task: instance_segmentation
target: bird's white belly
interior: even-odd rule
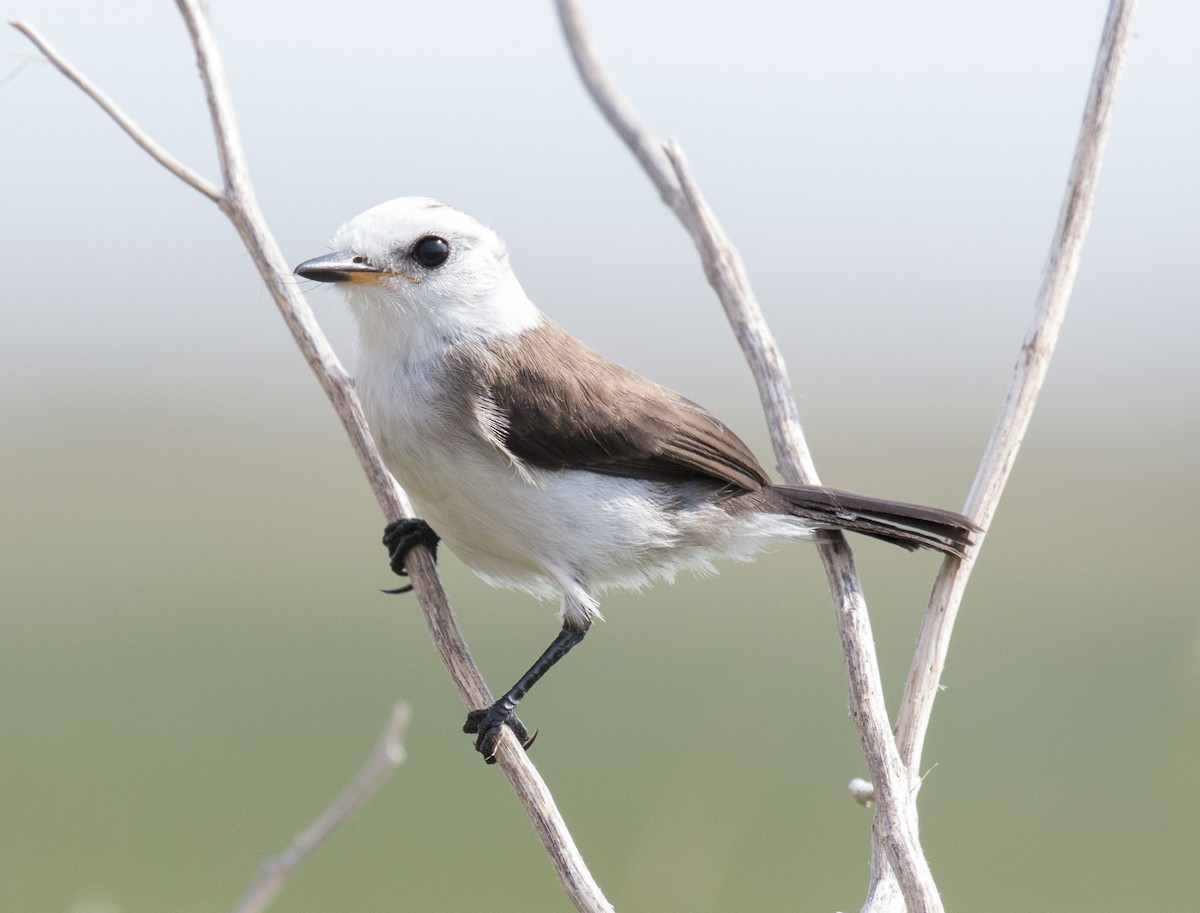
[[[544,598],[574,586],[584,592],[606,582],[651,549],[669,548],[675,540],[652,491],[642,482],[584,472],[543,470],[515,463],[512,457],[471,427],[455,419],[437,399],[437,390],[414,380],[419,372],[407,372],[404,383],[376,383],[370,371],[360,377],[360,389],[368,422],[387,466],[409,494],[420,514],[461,560],[492,583],[519,588]]]
[[[666,486],[642,480],[578,470],[544,470],[519,462],[469,424],[438,407],[437,390],[416,371],[408,371],[402,383],[372,384],[370,374],[359,378],[367,419],[387,466],[412,498],[421,516],[464,563],[489,582],[546,597],[563,594],[563,614],[586,620],[596,613],[595,593],[609,587],[638,588],[657,579],[672,579],[679,570],[712,571],[717,557],[749,558],[773,542],[812,535],[789,518],[763,514],[735,518],[711,501],[711,486]]]
[[[425,519],[459,558],[488,581],[548,597],[573,584],[585,590],[618,582],[650,554],[673,548],[678,537],[667,519],[655,489],[640,481],[577,471],[548,471],[526,466],[518,469],[504,454],[484,443],[452,446],[426,441],[423,446],[387,456],[389,467],[408,491]]]

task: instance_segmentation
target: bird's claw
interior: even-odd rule
[[[416,546],[426,546],[435,562],[437,557],[437,549],[440,538],[424,520],[417,518],[404,518],[388,524],[385,529],[382,541],[388,551],[390,567],[396,575],[407,576],[405,564],[408,555]],[[412,590],[411,584],[395,589],[382,591],[391,594],[404,593]]]
[[[486,708],[469,712],[463,727],[464,732],[477,735],[474,748],[484,756],[486,764],[496,764],[495,754],[502,728],[507,725],[525,750],[530,749],[538,734],[536,730],[531,736],[526,727],[511,709],[506,710],[496,705]]]

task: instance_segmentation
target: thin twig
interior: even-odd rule
[[[663,147],[604,69],[575,0],[558,0],[557,5],[564,35],[580,75],[593,100],[642,165],[664,201],[673,210],[696,243],[708,277],[726,311],[758,384],[781,473],[788,481],[816,483],[819,479],[805,443],[782,358],[749,287],[738,253],[721,230],[688,171],[681,149],[673,142],[663,149],[672,169],[667,172],[655,151]],[[898,872],[901,889],[911,911],[938,911],[943,908],[917,836],[915,806],[906,769],[901,759],[890,727],[866,604],[846,538],[834,533],[820,547],[834,601],[848,677],[851,711],[875,787],[878,804],[873,831],[877,845]]]
[[[1137,0],[1112,0],[1106,19],[1062,208],[1036,301],[1033,320],[1021,346],[1011,382],[964,510],[985,531],[990,524],[1028,427],[1062,326],[1090,223],[1101,162],[1111,120],[1117,84],[1132,30],[1130,26]],[[964,560],[947,559],[937,577],[906,686],[897,728],[900,751],[914,779],[920,766],[922,749],[959,605],[978,552],[978,542]]]
[[[79,88],[116,122],[119,127],[153,158],[187,184],[214,202],[218,202],[220,197],[219,189],[176,159],[137,126],[128,115],[73,66],[28,23],[22,20],[11,20],[9,24],[27,37],[58,70]]]
[[[224,183],[223,191],[198,176],[160,148],[109,99],[57,54],[26,23],[12,23],[47,55],[48,59],[102,108],[154,159],[214,202],[233,223],[294,338],[337,412],[386,518],[392,520],[412,514],[410,502],[383,465],[372,440],[350,378],[333,351],[292,278],[290,270],[254,198],[219,52],[202,5],[196,0],[176,0],[192,41],[211,116]],[[569,896],[581,912],[604,913],[612,909],[588,870],[542,778],[507,728],[497,751],[497,761],[523,803]],[[490,705],[494,699],[469,652],[427,550],[420,546],[408,555],[407,570],[426,621],[440,655],[465,705],[472,709]]]
[[[342,823],[347,820],[371,798],[395,768],[406,759],[402,740],[411,715],[409,704],[396,704],[376,746],[360,770],[343,791],[285,850],[262,864],[258,877],[232,909],[231,913],[261,913],[272,901],[295,869]]]
[[[14,69],[2,77],[0,77],[0,88],[2,88],[17,78],[24,69],[31,64],[44,62],[42,58],[29,56],[21,60]]]
[[[1065,315],[1089,226],[1101,161],[1115,99],[1115,91],[1129,41],[1135,0],[1113,0],[1109,7],[1062,208],[1035,305],[1033,321],[1023,341],[1011,382],[963,511],[982,528],[964,558],[947,557],[936,578],[904,690],[897,726],[897,743],[913,784],[914,797],[921,784],[919,773],[926,734],[945,664],[954,623],[981,543],[993,517],[1032,416]],[[901,909],[894,882],[884,860],[873,854],[870,894],[864,909],[876,913]]]

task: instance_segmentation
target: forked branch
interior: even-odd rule
[[[297,343],[340,418],[386,518],[390,521],[412,514],[408,500],[384,466],[373,443],[350,378],[333,351],[299,290],[254,198],[219,52],[200,0],[176,0],[195,50],[215,135],[223,181],[219,189],[173,158],[39,35],[29,24],[15,20],[11,23],[42,51],[51,63],[103,109],[140,146],[167,169],[215,203],[233,223]],[[612,909],[589,872],[546,785],[507,727],[497,752],[498,763],[527,810],[567,893],[580,911],[603,913]],[[439,653],[467,708],[489,706],[494,700],[467,648],[428,551],[422,547],[411,552],[407,564],[411,583]]]
[[[689,172],[681,149],[673,142],[664,147],[608,75],[586,29],[576,0],[558,0],[557,6],[564,34],[580,75],[595,103],[637,158],[661,196],[688,231],[699,250],[707,277],[722,303],[758,385],[781,474],[789,481],[816,484],[819,480],[802,432],[784,362],[755,298],[737,252],[720,227]],[[848,677],[852,714],[876,789],[877,843],[897,870],[911,911],[940,911],[942,905],[918,840],[914,804],[908,799],[909,785],[890,727],[866,604],[850,550],[843,535],[835,534],[819,547],[833,595]]]
[[[945,658],[954,618],[978,550],[978,541],[963,559],[947,557],[939,571],[905,691],[898,741],[890,731],[867,612],[849,549],[840,535],[821,549],[838,616],[849,683],[851,709],[872,777],[872,796],[879,804],[874,823],[872,879],[865,909],[881,910],[902,902],[909,911],[941,909],[941,902],[918,841],[916,804],[921,750]],[[598,108],[637,158],[661,196],[695,240],[711,285],[718,294],[756,378],[781,471],[789,481],[817,482],[817,476],[801,432],[785,370],[735,250],[727,240],[689,174],[681,150],[673,141],[664,147],[608,76],[583,23],[577,0],[557,0],[563,32],[582,79]],[[1082,250],[1092,206],[1097,175],[1134,3],[1113,0],[1108,16],[1068,190],[1031,329],[1023,345],[1013,381],[967,503],[966,512],[985,530],[992,517],[1044,380]]]

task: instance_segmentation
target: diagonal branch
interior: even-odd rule
[[[739,253],[722,230],[693,177],[682,149],[676,141],[670,140],[663,148],[670,163],[679,201],[674,210],[691,234],[699,250],[707,279],[716,292],[756,380],[780,469],[788,482],[819,484],[819,478],[804,436],[783,357],[755,297]]]
[[[869,615],[851,552],[843,534],[835,533],[819,546],[833,598],[848,680],[850,714],[858,732],[872,780],[877,808],[873,826],[876,848],[898,870],[910,910],[941,910],[940,899],[917,835],[915,797],[891,729]],[[709,279],[724,301],[727,294],[734,303],[726,308],[740,340],[748,325],[756,328],[749,344],[742,343],[756,373],[766,379],[773,400],[786,399],[794,412],[794,404],[778,350],[754,299],[738,297],[749,287],[738,256],[727,240],[712,233],[709,212],[686,167],[681,150],[672,141],[666,151],[674,163],[684,194],[696,211],[702,256]],[[809,474],[797,467],[801,457],[776,441],[777,453],[788,480],[817,482],[815,467]]]
[[[148,154],[184,182],[214,202],[219,202],[221,190],[177,160],[143,131],[126,113],[95,86],[89,79],[76,69],[28,23],[22,20],[11,20],[10,25],[30,40],[55,67],[98,105],[128,135]]]
[[[1062,207],[1035,304],[1033,321],[1022,343],[1014,373],[964,510],[985,532],[994,515],[1029,424],[1062,326],[1090,223],[1101,162],[1111,120],[1117,84],[1131,34],[1135,0],[1112,0],[1106,19]],[[897,730],[900,750],[915,779],[920,767],[922,749],[957,612],[982,539],[982,532],[965,560],[946,560],[936,580],[903,697]]]
[[[725,236],[690,175],[678,144],[668,144],[664,151],[672,170],[664,169],[658,150],[664,148],[608,76],[586,29],[576,0],[558,0],[557,6],[564,34],[580,76],[594,101],[643,166],[665,203],[674,211],[698,247],[708,277],[724,307],[758,384],[781,472],[788,481],[817,483],[817,474],[803,436],[783,361],[750,288],[738,254]],[[853,558],[844,537],[836,533],[819,547],[834,600],[848,678],[851,711],[876,789],[875,839],[897,874],[910,911],[937,911],[943,908],[917,836],[915,805],[909,780],[890,727],[869,618]]]
[[[406,704],[396,704],[382,734],[370,756],[353,779],[336,799],[282,852],[264,862],[256,879],[232,909],[232,913],[260,913],[271,903],[292,873],[335,829],[368,801],[396,767],[407,759],[402,740],[411,715],[411,708]]]
[[[782,356],[770,332],[750,285],[739,255],[723,231],[692,179],[680,176],[688,171],[680,147],[673,142],[665,147],[616,86],[605,69],[589,35],[576,0],[559,0],[557,6],[563,31],[580,76],[597,107],[640,162],[663,201],[679,219],[700,250],[705,271],[720,300],[746,356],[757,384],[781,472],[789,481],[817,484],[819,480],[802,430]]]
[[[1061,329],[1089,227],[1102,157],[1112,115],[1117,84],[1132,31],[1135,0],[1112,0],[1107,14],[1064,199],[1036,302],[1032,323],[1023,341],[1010,384],[964,510],[983,530],[963,559],[947,558],[937,575],[905,686],[897,726],[897,742],[913,783],[914,797],[919,787],[923,748],[956,617],[983,538],[994,515],[1029,424]],[[873,910],[895,909],[894,885],[878,858],[873,858],[871,895],[866,908]]]
[[[75,70],[25,23],[11,23],[44,52],[49,60],[102,108],[154,159],[216,204],[233,223],[296,342],[338,414],[385,516],[390,521],[412,513],[407,497],[384,466],[373,443],[351,379],[333,351],[293,279],[290,270],[254,198],[220,56],[200,0],[176,0],[193,44],[213,124],[224,185],[221,191],[178,162],[153,141],[100,90]],[[539,773],[507,728],[497,751],[498,763],[526,808],[566,891],[580,911],[606,913],[612,909],[593,879]],[[494,699],[471,656],[427,550],[420,546],[410,554],[407,564],[414,590],[437,649],[464,703],[470,708],[489,706]]]

